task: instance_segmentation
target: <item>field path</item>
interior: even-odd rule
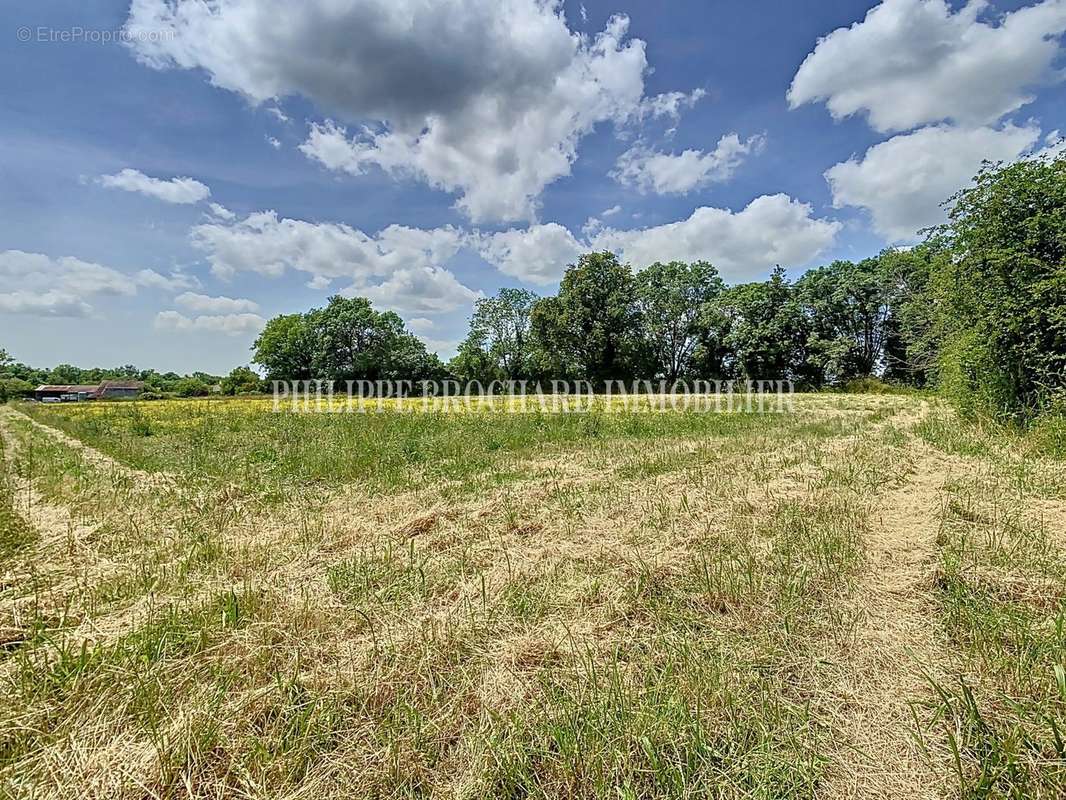
[[[951,648],[941,633],[933,586],[937,560],[936,540],[944,488],[952,462],[912,437],[909,446],[915,454],[915,469],[903,485],[882,492],[870,517],[871,528],[866,538],[866,565],[859,577],[852,601],[858,619],[852,643],[844,649],[832,693],[835,708],[830,709],[836,752],[832,753],[823,798],[942,798],[949,795],[947,777],[952,773],[938,744],[926,742],[926,754],[918,743],[912,704],[932,697],[926,674],[941,679]]]
[[[57,428],[42,423],[20,411],[12,411],[39,430],[75,451],[89,464],[105,471],[114,471],[129,478],[139,485],[150,488],[162,483],[173,481],[174,477],[167,473],[152,473],[129,466]]]

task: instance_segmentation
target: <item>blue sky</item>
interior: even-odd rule
[[[562,271],[582,250],[612,248],[638,268],[656,259],[706,258],[732,282],[764,278],[777,262],[794,274],[836,258],[857,259],[915,239],[917,229],[943,219],[938,203],[972,176],[983,159],[1012,159],[1053,147],[1066,124],[1062,75],[1066,2],[949,4],[936,0],[709,3],[567,2],[558,6],[530,0],[322,0],[70,2],[0,4],[0,346],[30,364],[137,365],[222,372],[250,360],[249,348],[266,318],[323,304],[331,293],[363,294],[396,311],[445,358],[452,354],[477,295],[510,285],[552,292]]]

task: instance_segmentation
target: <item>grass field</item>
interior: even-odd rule
[[[794,413],[452,413],[274,414],[266,401],[192,401],[0,407],[0,793],[14,797],[510,797],[618,798],[1059,797],[1066,794],[1066,467],[1059,429],[1024,435],[963,423],[932,398],[886,395],[797,395]]]

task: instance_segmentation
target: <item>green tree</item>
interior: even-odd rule
[[[313,334],[308,323],[307,314],[290,314],[275,317],[268,322],[253,345],[254,354],[253,362],[265,368],[267,380],[306,380],[315,377],[314,373],[316,347]]]
[[[225,377],[220,382],[222,393],[228,395],[234,395],[256,393],[260,391],[262,382],[258,374],[245,365],[235,368]]]
[[[737,377],[760,380],[789,379],[805,382],[811,381],[811,372],[806,362],[805,344],[809,327],[792,287],[787,281],[782,267],[776,267],[768,281],[738,285],[724,292],[717,302],[715,311],[720,317],[719,326],[725,331],[724,342],[729,349]]]
[[[426,351],[424,343],[405,329],[402,319],[393,312],[376,312],[365,297],[348,298],[333,296],[325,308],[313,309],[305,314],[284,315],[270,320],[253,346],[255,351],[253,362],[265,367],[268,380],[295,380],[318,379],[337,381],[398,379],[417,380],[440,376],[445,371],[439,359]]]
[[[709,338],[701,328],[707,307],[724,289],[724,284],[716,269],[708,262],[699,261],[691,263],[674,261],[666,263],[656,262],[636,275],[637,301],[643,324],[646,350],[651,355],[656,373],[672,382],[693,371],[693,357],[702,340],[705,344]]]
[[[940,352],[941,324],[939,320],[940,306],[933,294],[933,277],[945,268],[951,252],[933,240],[905,250],[886,250],[879,256],[883,280],[889,296],[890,313],[885,322],[884,361],[884,376],[886,380],[922,387],[936,382]]]
[[[531,318],[534,305],[538,299],[536,294],[526,289],[502,288],[494,297],[482,298],[476,302],[467,337],[459,348],[459,353],[453,361],[453,371],[461,377],[485,381],[528,378],[531,374],[533,361],[532,350]]]
[[[854,378],[871,376],[882,367],[890,312],[890,294],[880,258],[870,258],[857,263],[842,260],[808,271],[795,285],[796,297],[807,317],[810,330],[807,341],[807,354],[811,375],[815,383],[829,382],[840,383]]]
[[[210,390],[208,384],[197,378],[193,377],[187,377],[181,379],[174,384],[173,390],[179,397],[199,397],[208,395]]]
[[[1045,407],[1066,390],[1066,153],[1053,158],[1026,159],[1007,166],[988,166],[976,178],[973,186],[954,195],[948,223],[935,233],[951,250],[951,258],[943,260],[933,279],[932,298],[940,305],[939,321],[942,329],[940,385],[968,410],[1000,415],[1025,416]]]
[[[532,312],[532,327],[541,352],[539,358],[541,369],[558,369],[561,377],[579,377],[600,384],[609,379],[628,379],[641,374],[644,368],[639,306],[637,302],[636,283],[629,265],[621,264],[611,252],[582,254],[577,265],[568,267],[556,298],[545,298],[537,302]]]

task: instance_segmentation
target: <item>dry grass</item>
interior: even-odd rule
[[[919,398],[814,396],[787,415],[275,415],[252,404],[123,404],[33,409],[36,420],[1,408],[0,575],[0,785],[10,796],[203,797],[792,797],[979,796],[985,788],[1038,787],[1049,797],[1062,786],[1053,746],[989,782],[973,715],[1046,744],[1044,716],[1063,716],[1052,694],[1062,640],[1042,627],[1062,603],[1032,601],[1062,580],[1054,536],[1024,536],[981,503],[1000,494],[966,482],[992,479],[1040,494],[1042,519],[1062,512],[1041,464],[1006,457],[993,439],[980,455],[954,453],[960,433]],[[974,591],[986,602],[1022,606],[1033,615],[1021,655],[1002,641],[1005,624],[962,608]],[[962,527],[990,525],[997,533],[986,548]],[[1022,664],[1051,671],[1047,677],[1021,680]],[[1003,706],[998,690],[1032,705]],[[952,694],[960,678],[979,691]]]

